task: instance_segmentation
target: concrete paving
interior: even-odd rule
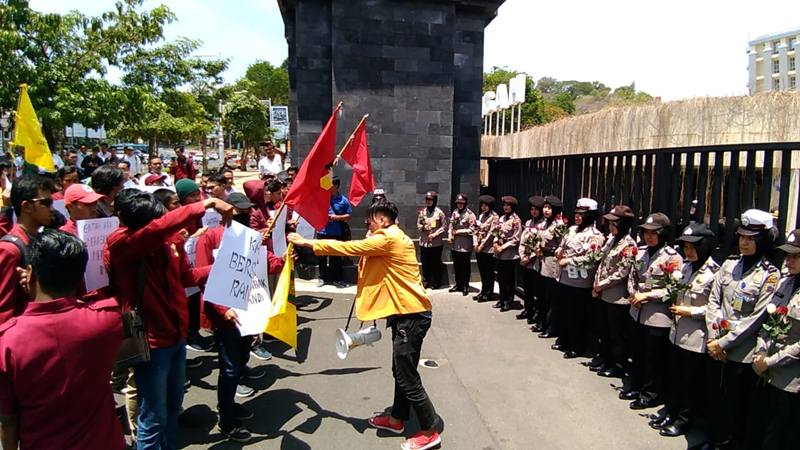
[[[646,413],[629,410],[627,403],[618,399],[614,387],[620,382],[595,376],[579,363],[586,359],[562,360],[561,353],[550,350],[551,340],[537,339],[521,321],[515,320],[515,312],[500,313],[488,303],[476,303],[469,297],[441,290],[430,293],[434,307],[433,323],[423,347],[423,357],[437,361],[439,368],[420,368],[425,385],[443,422],[443,447],[460,449],[679,449],[688,446],[685,438],[663,438],[647,426]],[[365,419],[390,407],[392,397],[391,346],[387,335],[372,347],[354,348],[346,360],[337,359],[334,348],[334,331],[345,324],[356,288],[315,287],[315,283],[297,280],[299,344],[297,352],[278,342],[270,345],[276,357],[264,363],[251,358],[251,365],[265,368],[268,376],[249,385],[257,389],[256,396],[239,401],[257,414],[245,424],[255,434],[252,442],[244,446],[224,441],[215,426],[216,358],[210,353],[190,353],[204,362],[203,367],[187,372],[194,383],[184,403],[188,425],[181,428],[179,440],[183,449],[397,449],[404,438],[370,428]],[[414,419],[406,428],[406,436],[419,429]],[[357,329],[361,323],[354,319],[349,329]],[[386,323],[379,321],[382,331]]]

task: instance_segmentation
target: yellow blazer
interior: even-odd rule
[[[361,256],[358,266],[358,279],[356,299],[356,317],[363,322],[391,316],[431,311],[431,304],[422,283],[414,245],[411,239],[395,224],[385,229],[379,229],[366,239],[346,242],[331,240],[319,240],[314,242],[313,250],[316,255],[343,256]]]

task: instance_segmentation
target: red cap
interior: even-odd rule
[[[81,202],[79,203],[90,204],[96,202],[103,197],[102,195],[97,193],[89,186],[82,184],[74,184],[66,189],[64,197],[65,205],[69,205],[75,202]]]
[[[166,178],[166,175],[150,174],[145,179],[145,185],[149,186],[154,184]]]

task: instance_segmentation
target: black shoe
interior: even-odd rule
[[[679,419],[674,421],[673,423],[662,428],[659,432],[660,436],[671,437],[676,437],[680,436],[685,435],[688,430],[688,424],[684,421]]]
[[[563,356],[564,359],[573,359],[578,357],[578,353],[574,351],[569,350],[565,352]]]
[[[634,390],[623,390],[618,394],[619,399],[624,400],[631,400],[638,399],[639,395],[639,392]]]
[[[590,368],[590,370],[597,372],[599,368],[606,366],[605,365],[605,361],[598,355],[594,356],[592,360],[584,364],[586,366]]]
[[[462,292],[462,296],[468,296],[469,294],[469,289],[468,287],[464,287]]]
[[[657,416],[657,417],[649,421],[648,425],[654,429],[659,430],[667,426],[672,425],[674,420],[669,414],[666,414],[662,416]]]
[[[498,309],[503,307],[503,303],[500,301],[499,301],[492,305],[492,307]]]
[[[452,286],[449,290],[448,288],[448,292],[455,292],[461,290],[461,288],[457,286]]]
[[[629,403],[629,408],[635,410],[639,410],[651,408],[658,406],[663,402],[656,400],[652,400],[644,401],[639,398]]]
[[[623,371],[617,367],[613,367],[597,372],[598,376],[609,378],[621,378],[625,375]]]
[[[506,312],[510,310],[511,310],[511,305],[506,303],[503,303],[500,308],[500,312]]]
[[[598,365],[600,366],[592,365],[590,361],[590,363],[581,363],[585,366],[589,368],[590,372],[597,372],[604,371],[608,369],[608,367],[604,364]]]
[[[530,327],[531,331],[535,333],[539,333],[541,330],[541,328],[539,324],[534,322],[534,323],[530,324],[533,325]]]
[[[556,337],[556,336],[546,331],[544,331],[538,334],[539,339],[540,338],[547,339],[551,338]]]
[[[221,433],[229,440],[240,443],[244,443],[250,441],[252,437],[251,433],[243,427],[236,427],[229,430],[220,429]]]
[[[563,349],[562,345],[558,343],[556,343],[551,345],[551,349],[554,350],[558,351],[562,351]]]
[[[471,298],[476,301],[480,301],[483,297],[483,293],[480,293],[476,295]]]
[[[523,311],[515,316],[517,320],[527,319],[527,314]]]

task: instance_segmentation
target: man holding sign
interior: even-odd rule
[[[404,422],[410,419],[410,408],[413,407],[420,424],[421,431],[404,442],[401,447],[406,450],[422,450],[434,447],[441,443],[440,434],[434,429],[439,419],[422,384],[417,368],[424,338],[431,324],[431,304],[423,287],[413,242],[395,223],[398,214],[396,206],[390,202],[381,202],[371,205],[368,214],[370,236],[366,239],[347,242],[331,240],[310,240],[292,232],[287,239],[295,245],[312,248],[316,255],[360,256],[355,310],[357,318],[364,322],[385,318],[392,330],[393,350],[394,402],[390,414],[379,415],[368,419],[371,426],[398,434],[404,432]]]

